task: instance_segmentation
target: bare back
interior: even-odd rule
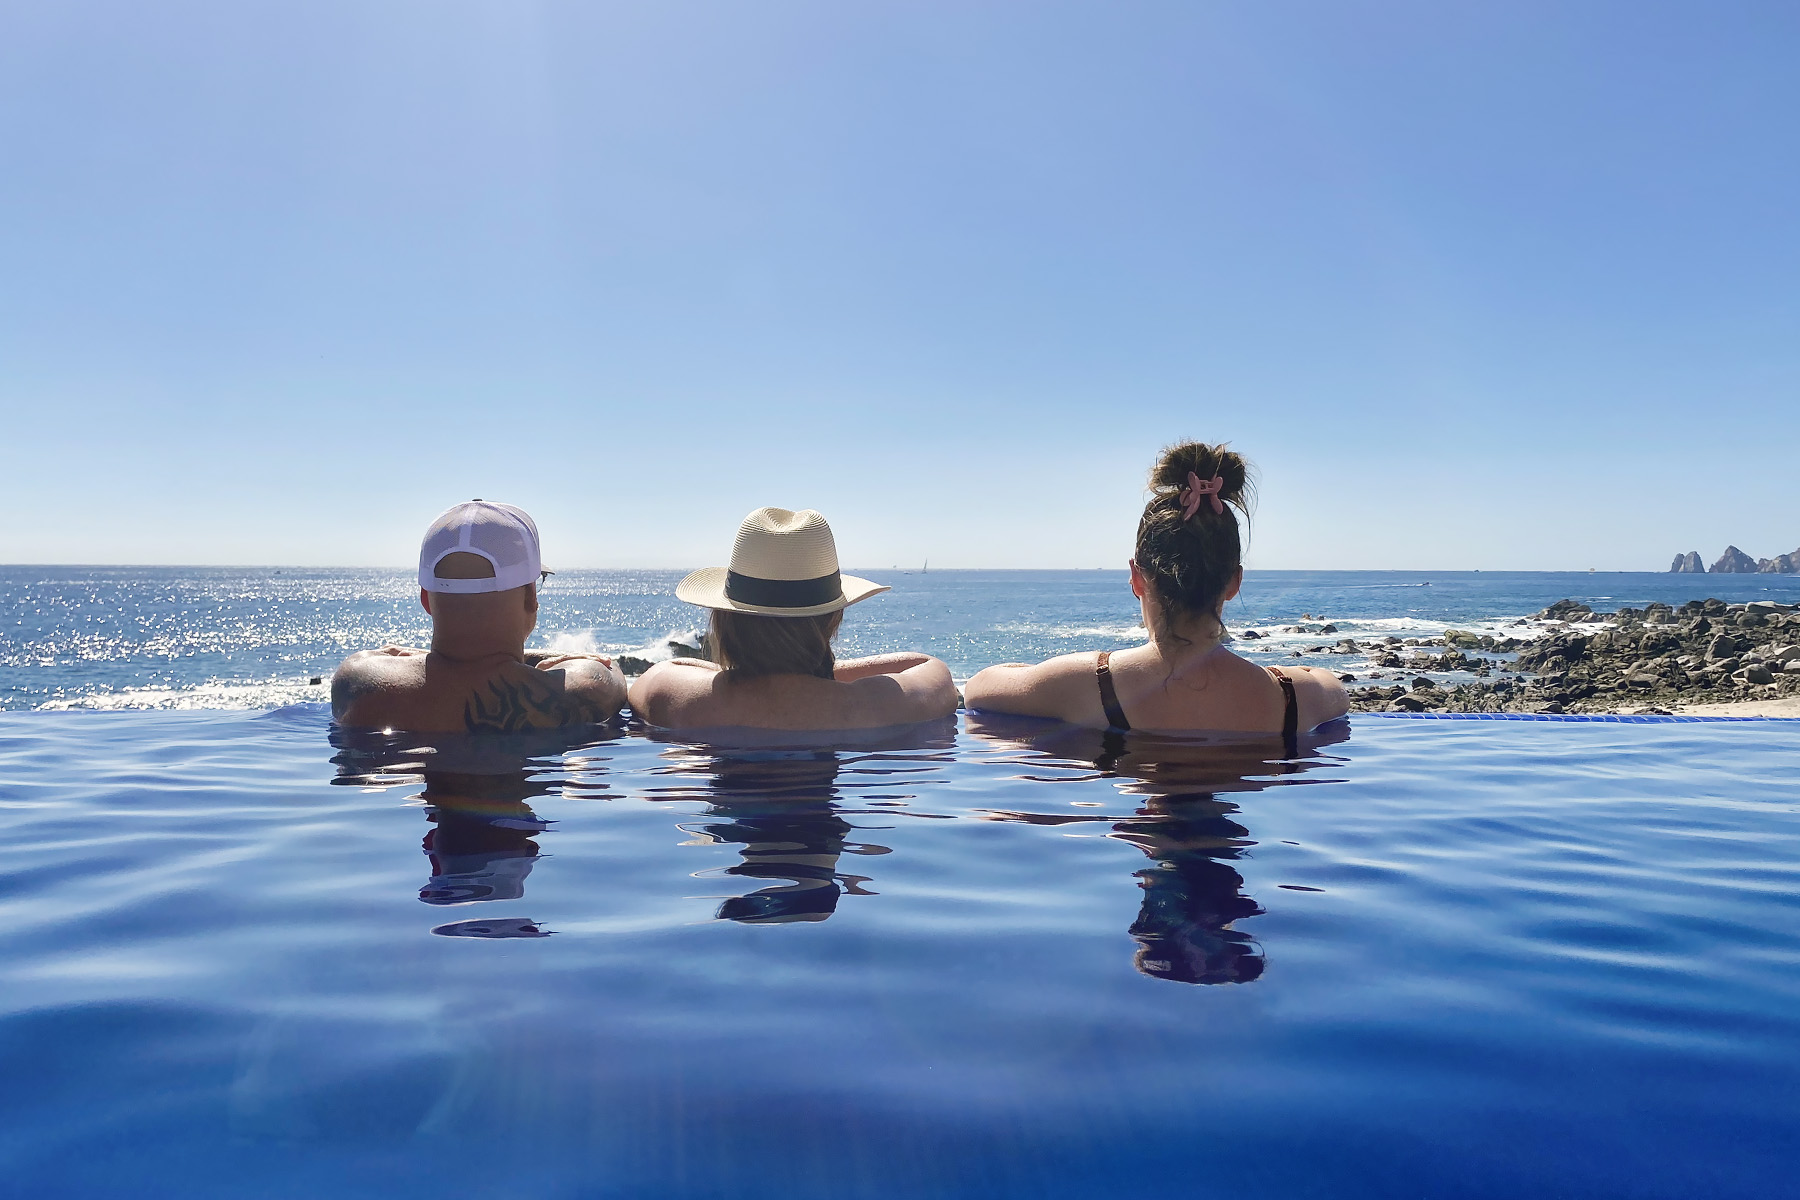
[[[865,729],[915,723],[948,715],[956,709],[956,692],[948,669],[940,660],[919,654],[897,654],[839,663],[835,679],[795,674],[767,675],[739,678],[710,662],[681,658],[653,666],[630,688],[630,701],[638,717],[664,728],[755,728],[799,731]]]
[[[440,654],[404,647],[391,646],[350,655],[332,678],[333,719],[346,726],[402,729],[411,731],[488,733],[557,728],[603,722],[617,714],[625,698],[624,680],[610,661],[599,656],[548,656],[531,666],[510,655],[498,654],[472,660],[452,660]]]
[[[1132,729],[1174,733],[1198,731],[1276,733],[1284,731],[1287,707],[1286,691],[1272,673],[1222,648],[1171,665],[1152,643],[1110,654],[1106,664],[1119,709]],[[969,681],[964,690],[971,709],[1051,718],[1094,729],[1116,725],[1103,700],[1098,658],[1093,652],[1060,656],[1037,665],[1011,664],[987,668]],[[1294,691],[1298,730],[1307,731],[1345,714],[1348,704],[1341,683],[1329,673],[1302,667],[1283,667]]]

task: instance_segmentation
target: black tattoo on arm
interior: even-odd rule
[[[570,694],[552,684],[547,677],[529,680],[495,679],[469,697],[464,708],[465,728],[472,733],[506,733],[604,722],[614,714],[584,697]]]

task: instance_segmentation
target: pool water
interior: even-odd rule
[[[1358,720],[1300,746],[1135,740],[970,717],[829,746],[742,740],[712,745],[606,732],[567,742],[334,735],[321,705],[266,712],[0,713],[0,1194],[27,1196],[709,1197],[1212,1196],[1677,1197],[1794,1195],[1800,1131],[1800,722],[1555,723]]]

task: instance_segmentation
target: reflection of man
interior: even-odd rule
[[[430,825],[421,844],[430,866],[430,876],[417,895],[426,905],[461,908],[478,902],[523,900],[528,878],[541,853],[535,838],[554,829],[554,822],[537,815],[533,802],[560,797],[569,781],[566,753],[590,748],[620,734],[618,730],[537,731],[513,735],[442,733],[424,735],[338,727],[330,733],[337,773],[332,782],[340,786],[381,787],[423,782],[423,790],[416,796]],[[551,933],[527,916],[477,916],[433,928],[434,934],[482,938],[545,937]],[[601,795],[591,774],[583,788],[584,795]]]
[[[430,651],[394,646],[353,654],[342,663],[331,680],[333,716],[341,725],[427,731],[509,732],[595,723],[614,717],[625,699],[624,678],[609,659],[595,655],[545,655],[523,649],[538,617],[537,585],[542,574],[537,528],[528,515],[512,506],[476,500],[449,508],[427,531],[421,547],[419,571],[420,601],[433,620]]]
[[[540,853],[532,835],[546,830],[550,826],[522,802],[501,806],[457,796],[433,795],[432,787],[442,787],[442,780],[428,773],[425,799],[430,806],[427,817],[434,827],[425,834],[422,845],[430,863],[431,877],[419,893],[419,900],[436,905],[455,905],[478,901],[518,899],[524,895],[525,881]]]

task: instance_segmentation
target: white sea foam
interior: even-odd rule
[[[544,647],[547,652],[555,654],[593,654],[602,652],[593,629],[560,632],[549,636]]]
[[[615,646],[607,648],[606,653],[629,656],[653,663],[665,661],[686,652],[676,647],[700,647],[703,643],[704,633],[699,629],[671,630],[663,638],[638,646]]]
[[[306,677],[245,683],[213,681],[187,688],[141,687],[99,692],[73,697],[54,698],[36,706],[43,711],[97,710],[106,711],[139,710],[220,710],[269,709],[297,703],[321,702],[329,699],[329,679],[313,684]]]

